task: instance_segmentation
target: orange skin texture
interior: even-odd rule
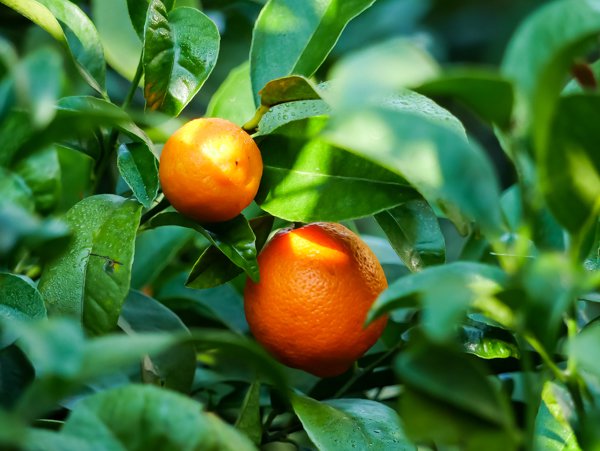
[[[252,332],[258,342],[280,361],[288,366],[304,370],[320,377],[336,376],[344,372],[377,341],[385,327],[388,317],[383,317],[364,328],[367,312],[379,294],[388,286],[382,267],[373,253],[359,237],[342,225],[331,223],[315,223],[293,230],[285,230],[275,235],[266,246],[258,257],[260,281],[255,283],[248,279],[245,287],[244,302],[246,317]]]
[[[190,121],[175,132],[164,145],[160,160],[159,175],[163,192],[173,207],[183,214],[200,222],[220,222],[234,218],[251,203],[257,192],[262,174],[263,166],[260,152],[253,139],[237,125],[224,119],[214,118],[203,118]]]

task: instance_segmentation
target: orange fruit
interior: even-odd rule
[[[251,203],[257,192],[262,174],[263,165],[260,152],[254,141],[245,131],[235,124],[226,120],[217,118],[202,118],[189,121],[174,133],[165,143],[160,159],[159,176],[164,194],[174,208],[183,214],[200,222],[219,222],[232,219]]]
[[[388,285],[382,268],[375,255],[358,236],[342,225],[331,223],[313,223],[297,229],[280,231],[268,243],[258,257],[260,280],[257,284],[248,279],[245,287],[244,304],[247,321],[256,340],[280,361],[288,366],[301,369],[321,377],[335,376],[344,372],[375,343],[382,333],[387,321],[386,316],[363,328],[367,313],[376,298]]]

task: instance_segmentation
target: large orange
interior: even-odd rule
[[[175,132],[164,145],[160,160],[159,174],[163,192],[174,208],[183,214],[201,222],[218,222],[232,219],[251,203],[257,192],[262,174],[263,165],[260,152],[253,139],[237,125],[224,119],[214,118],[203,118],[190,121]]]
[[[248,279],[244,295],[246,317],[253,335],[265,348],[284,364],[301,369],[321,377],[335,376],[344,372],[378,340],[386,324],[387,318],[381,318],[364,329],[367,312],[376,298],[388,285],[381,266],[374,254],[360,238],[344,226],[332,223],[314,223],[297,229],[281,231],[272,238],[258,257],[260,281],[255,283]]]

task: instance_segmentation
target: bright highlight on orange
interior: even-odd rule
[[[163,192],[174,208],[183,214],[201,222],[219,222],[229,220],[240,214],[253,200],[258,190],[263,168],[260,152],[253,140],[247,133],[235,124],[225,120],[216,118],[203,118],[190,121],[174,133],[165,144],[160,160],[159,174]]]

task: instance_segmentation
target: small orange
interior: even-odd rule
[[[262,174],[263,165],[260,152],[253,139],[237,125],[224,119],[214,118],[202,118],[189,121],[174,133],[165,143],[160,159],[159,175],[163,192],[173,207],[183,214],[200,222],[219,222],[232,219],[251,203],[257,192]]]
[[[388,320],[385,316],[364,328],[367,313],[376,298],[388,285],[382,268],[375,255],[358,236],[342,225],[331,223],[314,223],[294,230],[287,229],[276,234],[269,242],[258,257],[260,281],[255,283],[248,279],[245,287],[244,302],[246,317],[253,335],[265,348],[284,364],[301,369],[321,377],[335,376],[344,372],[378,340]]]

